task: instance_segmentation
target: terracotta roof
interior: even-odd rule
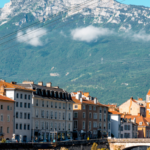
[[[36,90],[29,89],[19,85],[6,82],[2,80],[0,80],[0,87],[3,86],[5,86],[3,87],[7,89],[8,88],[17,89],[29,91],[34,91]]]
[[[81,99],[83,100],[82,103],[87,104],[95,105],[107,107],[107,106],[102,104],[98,102],[97,104],[93,103],[95,102],[91,100],[87,100],[84,98]],[[76,103],[81,104],[80,100],[76,99],[73,95],[72,98],[72,100]]]
[[[148,95],[150,95],[150,89],[147,94]]]
[[[148,123],[146,122],[150,122],[150,118],[145,118],[142,116],[135,116],[129,115],[125,115],[124,118],[131,119],[129,118],[134,119],[135,118],[136,119],[136,123],[140,126],[150,126],[146,124]],[[142,122],[142,125],[141,125],[138,123]]]
[[[15,101],[5,96],[0,95],[0,102],[1,100],[4,101],[8,101],[15,102]]]
[[[110,104],[106,104],[106,106],[111,107],[116,107],[118,105]]]
[[[121,115],[123,114],[117,111],[107,111],[113,114]]]

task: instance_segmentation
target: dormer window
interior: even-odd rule
[[[139,125],[142,125],[142,122],[139,122]]]

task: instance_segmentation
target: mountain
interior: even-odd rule
[[[136,99],[140,97],[144,98],[150,86],[149,80],[150,72],[149,66],[150,56],[149,48],[150,44],[149,26],[150,20],[150,8],[142,6],[125,5],[113,0],[87,0],[89,1],[78,0],[11,0],[11,2],[6,4],[0,11],[0,38],[1,36],[0,47],[1,56],[0,63],[0,78],[5,79],[8,81],[16,81],[20,83],[24,80],[44,81],[44,83],[51,81],[54,86],[60,85],[59,86],[70,92],[80,90],[89,91],[91,96],[95,96],[103,103],[116,103],[120,104],[128,99],[132,96]],[[10,35],[11,33],[15,33],[15,31],[19,31],[15,34]],[[1,38],[8,35],[6,38]]]

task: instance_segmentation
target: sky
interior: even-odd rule
[[[118,1],[123,3],[126,4],[140,5],[147,6],[145,7],[150,7],[150,0],[118,0]],[[10,2],[10,0],[0,0],[0,7],[1,9],[4,5],[6,3]]]

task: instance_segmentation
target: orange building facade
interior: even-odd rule
[[[5,139],[12,139],[13,130],[14,110],[14,103],[15,101],[5,96],[0,95],[0,140]]]

